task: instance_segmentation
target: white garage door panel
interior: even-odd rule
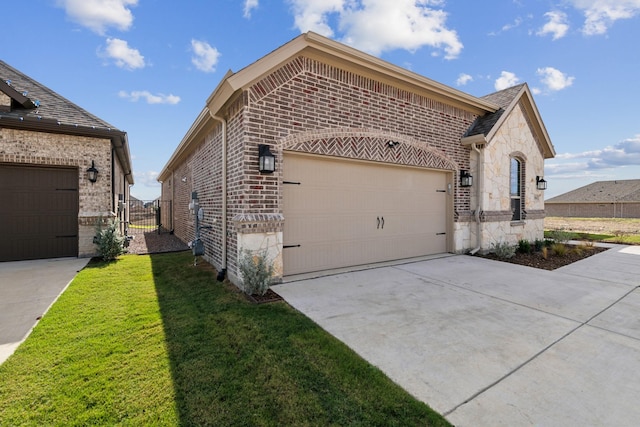
[[[284,274],[288,275],[445,252],[447,243],[446,228],[447,182],[446,173],[421,169],[343,160],[333,158],[285,153],[284,181],[301,184],[284,184]]]

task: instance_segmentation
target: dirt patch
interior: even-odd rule
[[[640,219],[630,218],[575,218],[553,217],[547,217],[544,221],[544,226],[545,230],[561,230],[599,234],[605,234],[614,235],[622,233],[625,234],[640,234]]]
[[[126,252],[132,254],[147,254],[182,251],[189,249],[188,245],[172,234],[168,233],[158,233],[156,229],[152,231],[135,233],[130,234],[133,238],[130,242]]]

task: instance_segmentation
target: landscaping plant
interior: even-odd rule
[[[98,247],[98,251],[103,260],[108,261],[114,260],[119,256],[126,253],[125,245],[126,237],[121,234],[119,228],[120,221],[114,219],[109,222],[105,228],[101,228],[102,220],[99,221],[96,230],[96,234],[94,237],[94,242]]]
[[[245,292],[250,295],[263,295],[268,291],[274,270],[273,265],[268,259],[266,251],[256,253],[242,249],[239,261],[239,268],[241,272],[243,281],[243,287]]]
[[[503,242],[494,244],[493,250],[497,257],[507,259],[511,258],[515,255],[516,251],[516,246]]]

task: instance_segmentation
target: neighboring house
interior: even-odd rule
[[[238,260],[242,250],[263,251],[275,265],[277,277],[450,252],[486,251],[499,242],[517,243],[518,239],[543,239],[544,193],[536,188],[536,178],[543,175],[544,159],[554,157],[554,150],[526,83],[479,99],[334,41],[310,32],[302,35],[236,73],[228,73],[208,99],[207,103],[159,175],[163,200],[171,200],[175,235],[188,242],[194,238],[194,214],[188,210],[192,192],[196,192],[205,217],[200,223],[213,228],[201,231],[206,259],[240,285]],[[275,156],[275,172],[260,173],[259,154],[268,154],[266,149]],[[469,174],[474,178],[471,188],[460,184]]]
[[[640,179],[633,180],[599,181],[546,200],[545,204],[548,216],[567,217],[600,218],[640,218]]]
[[[88,257],[97,254],[93,239],[99,219],[120,218],[124,230],[129,189],[133,182],[127,134],[75,105],[58,94],[0,60],[0,199],[0,261],[63,257]],[[88,170],[93,167],[97,172],[96,182],[90,182]]]

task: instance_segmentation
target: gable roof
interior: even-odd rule
[[[526,82],[482,97],[481,99],[491,102],[499,106],[498,110],[479,117],[467,132],[462,140],[462,144],[484,144],[489,142],[516,106],[521,102],[532,123],[533,129],[542,145],[544,158],[553,158],[555,155],[555,150],[540,115],[532,95]]]
[[[414,93],[419,94],[477,115],[482,115],[495,112],[499,107],[489,100],[478,98],[425,77],[333,40],[312,32],[308,32],[300,35],[244,68],[234,73],[229,70],[207,100],[205,106],[184,137],[159,175],[158,180],[162,181],[168,177],[169,171],[183,156],[190,152],[199,139],[214,126],[226,104],[236,94],[248,88],[287,63],[294,58],[301,55],[371,78]]]
[[[103,138],[110,139],[130,184],[133,184],[133,176],[126,132],[119,130],[107,122],[90,113],[38,82],[0,60],[0,91],[12,99],[11,107],[8,112],[0,108],[0,127],[5,127],[17,129]]]
[[[247,88],[286,63],[291,59],[302,54],[308,57],[331,63],[338,64],[343,68],[355,70],[362,75],[369,76],[382,81],[387,81],[398,87],[405,87],[409,90],[416,93],[422,93],[445,103],[479,115],[494,111],[498,108],[492,102],[478,98],[415,73],[313,32],[306,32],[297,37],[246,67],[235,73],[227,73],[222,81],[207,100],[207,105],[212,114],[217,114],[224,104],[236,91]]]
[[[634,179],[630,180],[598,181],[544,201],[546,203],[589,203],[634,202],[640,202],[640,179]]]

